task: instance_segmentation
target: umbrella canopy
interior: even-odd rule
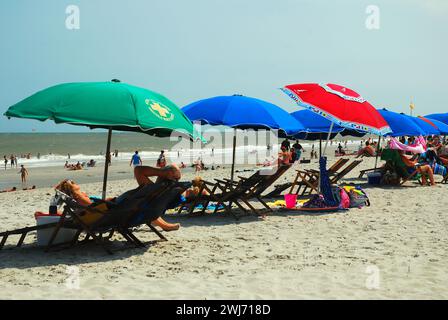
[[[237,95],[231,96],[219,96],[205,99],[194,102],[182,108],[182,110],[191,121],[201,121],[202,124],[217,125],[222,125],[242,129],[271,129],[278,130],[282,135],[291,136],[299,132],[306,130],[304,126],[287,112],[274,104],[255,98]],[[233,180],[236,144],[236,132],[233,139],[233,156],[231,172],[231,180]]]
[[[448,125],[440,121],[434,119],[430,119],[425,117],[419,116],[418,118],[428,123],[434,127],[439,130],[440,134],[445,135],[447,135],[448,133]]]
[[[437,120],[443,122],[443,123],[448,124],[448,113],[440,113],[436,114],[433,114],[427,115],[424,117],[431,119]]]
[[[281,108],[271,103],[255,98],[237,95],[231,96],[219,96],[201,100],[192,103],[182,108],[182,110],[191,121],[201,121],[202,124],[221,125],[242,129],[276,129],[287,135],[292,135],[298,132],[306,131],[304,126],[287,112]]]
[[[363,131],[377,135],[384,135],[391,131],[387,123],[374,107],[357,93],[349,88],[335,84],[328,84],[307,83],[288,85],[281,89],[299,105],[321,115],[322,116],[341,126],[359,131]]]
[[[200,138],[205,141],[194,129],[193,124],[179,109],[176,105],[165,97],[155,92],[142,88],[119,82],[118,79],[111,82],[99,82],[67,83],[54,86],[38,92],[8,108],[4,115],[10,117],[34,119],[42,121],[51,119],[58,123],[86,126],[90,128],[103,128],[108,129],[108,135],[103,184],[103,200],[105,197],[112,130],[135,131],[163,137],[170,135],[173,131],[181,135],[193,138]]]
[[[378,109],[378,111],[387,122],[391,128],[392,132],[388,133],[387,136],[397,137],[398,136],[423,136],[427,133],[421,128],[409,117],[405,115],[384,109]]]
[[[200,136],[195,133],[192,123],[180,110],[176,105],[161,94],[142,88],[119,82],[86,82],[82,83],[67,83],[54,86],[40,91],[10,107],[3,115],[11,117],[34,119],[42,121],[51,119],[58,123],[65,123],[93,128],[101,128],[125,131],[135,131],[157,136],[168,136],[174,131],[195,138]]]
[[[329,133],[331,125],[331,121],[311,111],[307,110],[301,110],[290,113],[294,118],[304,125],[306,132],[302,132],[294,135],[295,138],[311,140],[325,139]],[[344,131],[344,128],[338,125],[334,125],[332,129],[332,133],[331,138],[333,138],[340,132]]]
[[[424,136],[433,135],[439,135],[440,133],[440,131],[432,125],[425,121],[419,118],[408,115],[401,113],[403,116],[408,118],[413,121],[416,125],[422,129],[424,133]]]

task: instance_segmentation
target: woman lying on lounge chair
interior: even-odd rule
[[[55,189],[61,191],[66,194],[73,198],[77,203],[84,206],[88,206],[94,203],[90,197],[86,193],[81,191],[80,186],[73,181],[67,179],[55,186]],[[177,224],[171,224],[167,222],[160,217],[157,218],[150,223],[155,226],[159,226],[161,228],[165,231],[171,231],[179,229],[180,224],[176,223]],[[113,201],[115,198],[110,199],[106,199],[109,201]]]

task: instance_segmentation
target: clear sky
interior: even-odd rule
[[[409,103],[412,98],[416,107],[415,114],[448,112],[447,82],[448,72],[448,1],[442,0],[183,0],[69,0],[0,0],[0,109],[1,115],[11,105],[44,88],[63,82],[94,81],[108,81],[114,78],[162,93],[180,106],[207,97],[237,93],[270,101],[290,111],[297,109],[293,102],[277,88],[287,84],[306,82],[329,82],[345,85],[357,91],[377,107],[386,107],[398,112],[409,112]],[[0,132],[63,131],[79,131],[85,129],[67,125],[56,125],[51,122],[11,119],[0,116]],[[66,29],[67,5],[77,5],[80,10],[80,30]],[[367,5],[376,5],[380,11],[379,29],[369,30],[364,23],[369,15],[366,11]]]

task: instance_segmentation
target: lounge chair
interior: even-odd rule
[[[420,175],[414,166],[410,167],[406,165],[397,150],[388,149],[384,149],[381,156],[381,160],[387,161],[386,162],[382,169],[384,173],[390,171],[396,174],[400,179],[399,185],[402,185],[408,181],[412,179],[417,179],[421,185]]]
[[[283,165],[269,172],[267,168],[259,170],[249,177],[238,177],[239,181],[231,181],[228,179],[221,180],[216,178],[214,183],[202,181],[202,186],[200,190],[199,195],[192,200],[189,205],[189,210],[188,214],[195,214],[194,211],[198,204],[202,204],[201,214],[203,214],[211,201],[216,203],[214,213],[221,209],[233,215],[237,220],[239,217],[231,208],[232,204],[236,205],[245,213],[252,212],[258,215],[259,211],[249,201],[255,199],[261,203],[268,210],[272,210],[265,202],[262,198],[262,194],[267,189],[291,167],[288,165]],[[182,206],[179,211],[180,212],[186,207]],[[204,190],[208,194],[202,194]],[[247,210],[244,205],[249,209]]]
[[[0,233],[0,250],[4,246],[9,236],[14,235],[21,235],[17,246],[20,247],[28,234],[33,231],[54,228],[53,232],[47,245],[45,251],[67,244],[71,246],[77,244],[81,233],[85,234],[85,242],[91,238],[107,252],[111,254],[112,250],[106,244],[115,232],[121,234],[126,241],[137,247],[145,246],[133,233],[132,228],[137,226],[146,225],[163,240],[167,240],[158,230],[151,225],[151,221],[163,214],[168,207],[179,198],[179,194],[185,189],[185,185],[172,182],[165,182],[143,186],[124,194],[119,202],[100,201],[88,206],[82,206],[72,198],[66,195],[62,197],[64,208],[61,217],[57,223],[34,226]],[[61,228],[66,228],[76,230],[75,235],[71,241],[61,244],[53,244]],[[108,234],[105,238],[102,234]]]
[[[318,192],[318,186],[320,173],[319,170],[310,169],[306,170],[296,170],[297,174],[292,184],[291,185],[289,193],[291,194],[293,193],[301,196],[306,195],[313,193],[313,191]],[[330,177],[338,175],[338,170],[342,168],[350,159],[344,158],[339,158],[327,171]],[[294,193],[294,187],[298,187],[296,191]]]
[[[332,184],[336,184],[344,177],[349,173],[363,161],[362,159],[360,160],[354,160],[343,169],[342,170],[331,177],[330,178],[330,183]]]

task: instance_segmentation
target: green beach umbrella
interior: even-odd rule
[[[193,139],[200,139],[205,143],[205,139],[196,132],[192,123],[175,104],[161,94],[142,88],[119,82],[118,79],[111,82],[93,82],[67,83],[53,86],[38,92],[8,108],[4,115],[10,117],[33,119],[43,121],[50,119],[57,123],[65,123],[75,125],[86,126],[92,129],[97,128],[103,128],[108,130],[107,151],[106,155],[110,155],[110,146],[112,130],[140,132],[155,136],[164,137],[170,136],[172,132]],[[104,174],[103,191],[103,198],[105,197],[108,166],[106,162]]]

